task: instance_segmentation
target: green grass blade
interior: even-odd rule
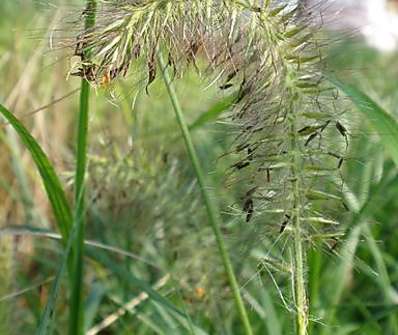
[[[40,174],[48,197],[51,204],[58,228],[63,238],[64,243],[66,244],[72,223],[72,217],[70,208],[67,199],[60,181],[54,169],[47,156],[34,138],[19,120],[10,112],[4,106],[0,105],[0,112],[18,134],[22,142],[29,151]]]
[[[214,233],[220,254],[228,279],[234,297],[237,310],[242,322],[244,329],[246,335],[252,335],[253,333],[247,312],[240,292],[239,287],[233,268],[228,251],[223,238],[221,230],[221,218],[220,218],[215,200],[211,198],[209,188],[205,180],[204,174],[194,147],[190,133],[182,112],[182,110],[166,65],[160,53],[158,53],[158,61],[162,70],[163,79],[169,95],[176,117],[184,139],[187,151],[198,181],[204,202],[207,211],[208,219]]]
[[[388,113],[367,95],[357,88],[351,85],[345,84],[335,79],[329,79],[332,83],[349,97],[361,113],[367,117],[372,127],[377,131],[384,146],[397,166],[398,166],[398,122],[393,116]]]
[[[99,308],[100,305],[105,296],[106,290],[104,286],[100,283],[95,282],[92,286],[91,291],[87,299],[85,307],[85,334],[94,324],[94,322],[98,312]]]
[[[237,94],[236,93],[229,95],[218,101],[210,107],[207,111],[203,113],[189,126],[189,130],[195,130],[201,127],[210,122],[217,120],[218,117],[232,106],[236,100]]]

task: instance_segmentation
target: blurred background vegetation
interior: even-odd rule
[[[223,272],[192,170],[176,125],[168,97],[159,79],[149,87],[149,95],[139,90],[132,69],[130,76],[106,89],[98,89],[92,100],[93,110],[90,121],[89,186],[86,276],[86,328],[89,334],[242,334]],[[308,280],[311,300],[312,334],[394,334],[398,321],[398,214],[398,179],[396,167],[380,142],[370,119],[366,119],[353,108],[342,116],[350,134],[349,151],[341,171],[350,211],[342,213],[342,208],[329,208],[338,213],[346,233],[333,247],[313,248],[310,254]],[[61,1],[2,0],[0,4],[0,101],[22,120],[45,150],[71,192],[73,165],[74,122],[77,114],[79,79],[66,76],[71,66],[67,48],[56,50],[68,31],[56,30],[71,10],[79,16],[79,1]],[[29,156],[12,130],[3,123],[0,132],[0,251],[0,334],[26,334],[36,329],[62,251],[42,184]],[[228,157],[220,158],[229,148],[230,140],[225,123],[201,122],[192,132],[201,160],[213,182],[225,217],[223,231],[229,247],[256,334],[291,334],[291,314],[288,309],[290,303],[283,298],[290,279],[279,266],[278,254],[283,246],[268,237],[269,225],[260,217],[246,224],[236,186],[228,185],[225,177],[231,164]],[[396,54],[382,55],[359,42],[338,38],[331,41],[329,68],[345,80],[358,86],[390,113],[398,118],[398,63]],[[216,114],[224,97],[213,87],[207,88],[193,69],[177,82],[177,92],[190,125],[202,115]],[[159,302],[147,298],[135,283],[138,279],[144,281],[190,314],[192,321],[177,316]],[[66,334],[67,304],[66,286],[58,298],[56,318],[56,334]]]

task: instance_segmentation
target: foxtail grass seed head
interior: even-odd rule
[[[326,82],[323,75],[324,51],[324,41],[319,32],[318,21],[305,6],[291,1],[197,0],[186,1],[154,0],[129,1],[101,1],[96,28],[78,34],[74,47],[76,56],[81,57],[80,69],[76,74],[84,76],[95,85],[106,85],[118,78],[126,75],[132,62],[139,61],[146,66],[146,90],[159,73],[155,55],[158,50],[168,55],[168,63],[178,75],[189,65],[197,67],[197,57],[206,58],[208,65],[208,71],[214,75],[221,91],[235,92],[235,102],[230,114],[230,121],[236,135],[233,151],[237,162],[231,166],[231,178],[245,181],[247,188],[242,208],[248,222],[262,213],[280,213],[276,221],[285,228],[275,227],[275,232],[288,232],[289,224],[285,222],[287,217],[293,216],[293,206],[299,206],[301,218],[305,224],[309,240],[312,233],[318,233],[334,220],[327,214],[321,215],[317,204],[322,201],[342,202],[338,194],[341,185],[334,183],[339,177],[348,143],[348,132],[342,118],[344,111],[337,91]],[[293,201],[293,188],[297,181],[300,200],[298,204]],[[84,49],[91,49],[92,55],[89,61],[84,58]]]
[[[293,235],[295,241],[294,252],[299,253],[294,262],[296,284],[292,298],[297,310],[299,328],[304,329],[308,323],[305,293],[303,289],[305,278],[305,250],[319,240],[326,247],[334,243],[339,230],[333,213],[327,213],[325,204],[333,202],[344,211],[341,195],[340,171],[344,163],[349,132],[342,118],[344,108],[337,91],[324,79],[324,37],[319,31],[319,21],[310,10],[300,2],[277,0],[254,1],[244,0],[197,0],[185,1],[163,0],[125,1],[101,1],[96,28],[79,33],[74,44],[75,54],[81,58],[80,69],[75,74],[85,77],[95,85],[107,83],[126,75],[132,62],[138,61],[145,64],[147,89],[159,73],[155,55],[160,49],[168,58],[168,64],[178,77],[189,64],[199,69],[197,58],[205,59],[208,64],[207,72],[213,75],[220,90],[235,94],[235,100],[229,119],[235,138],[232,151],[237,160],[231,167],[230,179],[240,181],[244,190],[240,207],[245,221],[259,220],[263,215],[270,224],[269,231],[276,236],[288,239]],[[93,54],[89,61],[84,58],[84,51],[87,47]]]

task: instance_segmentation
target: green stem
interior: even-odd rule
[[[297,335],[307,335],[308,317],[308,310],[304,277],[304,254],[302,242],[302,237],[300,223],[300,219],[296,217],[294,229],[294,251],[295,255],[294,274],[295,291],[296,313],[297,313],[296,317]]]
[[[221,230],[221,222],[215,202],[211,198],[208,186],[206,184],[204,174],[198,158],[186,123],[182,111],[175,89],[165,63],[160,53],[158,53],[158,61],[162,69],[163,78],[180,128],[184,139],[187,151],[196,175],[207,211],[208,219],[214,233],[222,260],[234,297],[236,306],[245,330],[245,334],[249,335],[253,334],[247,312],[242,299],[236,278],[229,255],[228,251],[225,245]]]
[[[296,335],[306,335],[308,326],[308,309],[306,292],[304,268],[305,266],[305,253],[303,243],[303,236],[301,224],[301,216],[302,202],[301,177],[299,172],[301,164],[301,159],[299,149],[296,126],[297,122],[295,113],[294,106],[291,106],[289,115],[290,133],[290,150],[292,154],[291,165],[291,173],[293,200],[292,220],[293,224],[293,242],[294,264],[293,268],[294,290],[294,295],[296,307]]]
[[[89,110],[90,84],[84,77],[81,84],[80,107],[78,120],[77,139],[77,154],[75,176],[75,194],[74,225],[76,225],[77,233],[74,248],[72,285],[70,304],[70,312],[69,335],[83,335],[84,331],[84,310],[83,287],[83,261],[84,249],[85,221],[84,214],[85,210],[84,195],[84,183],[87,166],[87,148],[88,126]],[[96,0],[86,0],[86,14],[85,29],[88,30],[94,26],[95,22]],[[90,59],[90,50],[84,50],[84,62]]]

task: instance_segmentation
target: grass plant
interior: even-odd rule
[[[0,158],[1,212],[6,214],[0,229],[1,244],[7,237],[7,247],[0,264],[18,264],[6,277],[15,291],[0,297],[0,315],[5,321],[0,330],[9,335],[35,331],[41,335],[53,333],[94,334],[103,331],[112,334],[293,334],[376,335],[397,333],[397,282],[398,276],[395,217],[398,206],[397,168],[398,126],[394,107],[398,98],[393,80],[384,80],[397,72],[390,57],[328,45],[328,37],[317,27],[316,6],[311,11],[287,1],[205,0],[178,1],[164,0],[116,1],[87,0],[85,8],[79,4],[75,25],[59,40],[70,49],[57,51],[75,53],[69,82],[65,81],[65,69],[70,65],[57,58],[61,71],[48,71],[48,53],[41,64],[38,51],[24,80],[12,76],[27,69],[23,65],[35,43],[11,28],[4,34],[6,27],[21,25],[26,32],[25,22],[38,22],[35,15],[44,16],[43,7],[52,13],[51,6],[3,2],[0,8],[5,14],[21,13],[21,22],[0,21],[0,51],[15,50],[15,57],[0,56],[0,73],[5,80],[0,92],[0,111],[14,140],[4,146],[5,158],[23,156],[15,168]],[[339,71],[338,57],[326,58],[334,48],[345,57],[342,67],[348,66],[368,80],[355,81],[355,77],[335,79],[325,65]],[[15,80],[28,87],[19,103],[10,105],[5,97]],[[79,105],[70,100],[54,99],[61,90],[69,93],[76,80],[81,84]],[[55,105],[43,101],[48,113],[31,115],[28,110],[41,110],[38,99],[45,90]],[[13,150],[18,140],[29,153],[37,175],[30,166],[23,150]],[[172,113],[166,113],[170,101],[183,141],[179,141]],[[53,30],[49,44],[54,47],[61,30]],[[13,190],[15,172],[24,186]],[[10,299],[18,308],[7,309]],[[69,135],[76,124],[76,138]],[[52,134],[51,142],[42,134]],[[18,41],[27,47],[19,50]],[[24,322],[12,323],[14,317]],[[30,19],[24,13],[34,13]]]

